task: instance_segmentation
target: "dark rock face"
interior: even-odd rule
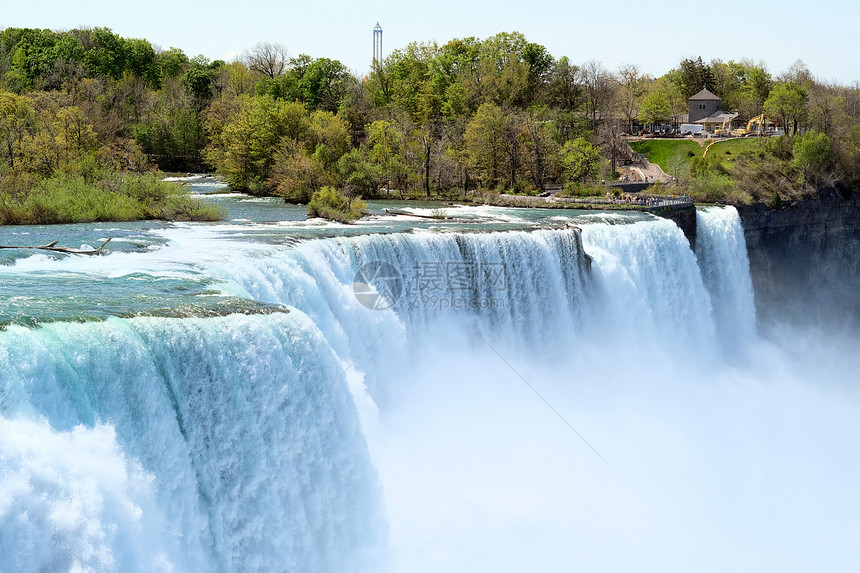
[[[678,225],[690,243],[691,249],[695,251],[696,241],[697,227],[696,208],[692,202],[686,205],[682,205],[658,208],[650,211],[654,214],[673,221]]]
[[[851,200],[833,198],[795,202],[775,211],[763,205],[738,207],[745,235],[759,323],[766,324],[779,319],[806,324],[860,326],[860,198],[856,192]]]

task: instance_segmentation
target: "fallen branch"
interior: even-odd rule
[[[54,241],[46,245],[38,246],[6,246],[0,245],[0,249],[24,249],[43,250],[70,254],[95,255],[100,255],[102,249],[112,240],[109,238],[98,247],[94,249],[77,249],[66,247],[56,246],[59,241]]]
[[[420,218],[440,220],[448,219],[452,219],[454,218],[443,214],[437,215],[428,215],[418,214],[407,211],[391,209],[386,208],[384,211],[386,214],[395,215],[415,217]]]

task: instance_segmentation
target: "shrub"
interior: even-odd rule
[[[367,211],[367,204],[359,198],[349,198],[339,190],[329,186],[325,186],[315,193],[308,204],[308,215],[344,223],[352,223],[361,218]]]
[[[82,175],[72,175],[57,171],[50,177],[37,180],[27,189],[9,192],[4,184],[0,190],[0,224],[37,224],[74,223],[104,221],[128,221],[150,219],[205,221],[223,219],[225,215],[218,206],[206,205],[194,199],[178,184],[162,181],[154,173],[140,176],[99,171],[93,175],[96,181]]]
[[[768,204],[770,208],[776,210],[782,208],[782,201],[780,196],[778,192],[775,190]]]
[[[697,202],[704,202],[711,203],[721,201],[727,201],[737,194],[737,190],[731,179],[725,175],[709,171],[691,178],[689,184],[689,195]]]

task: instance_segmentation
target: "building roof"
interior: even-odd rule
[[[700,124],[704,124],[723,123],[727,121],[731,121],[736,119],[740,114],[736,113],[728,112],[720,110],[704,118],[698,120],[692,123]]]
[[[701,91],[694,95],[689,98],[689,100],[720,100],[722,99],[706,89],[702,89]]]

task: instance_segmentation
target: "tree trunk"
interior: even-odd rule
[[[430,198],[431,194],[430,189],[430,164],[432,147],[430,138],[428,133],[425,140],[424,159],[424,186],[427,197]]]

